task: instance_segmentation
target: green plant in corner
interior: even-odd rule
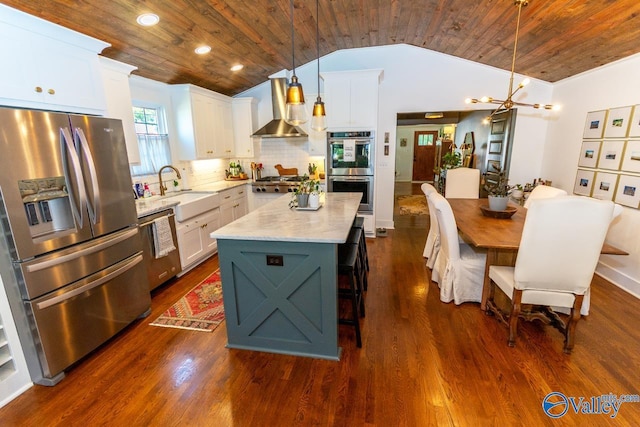
[[[451,169],[456,168],[460,166],[462,162],[461,153],[453,151],[455,152],[449,152],[445,153],[442,157],[441,165],[441,169]]]

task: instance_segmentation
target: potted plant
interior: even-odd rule
[[[322,190],[320,185],[320,181],[315,179],[309,179],[309,196],[308,203],[309,207],[315,209],[319,208],[320,202],[320,197]]]
[[[311,181],[306,173],[302,178],[299,184],[292,193],[293,197],[289,204],[290,208],[291,207],[307,208],[308,204],[312,186],[311,185],[312,179]]]
[[[489,210],[499,211],[506,210],[510,192],[512,188],[508,184],[508,179],[503,172],[499,172],[496,176],[495,180],[487,181],[485,173],[485,180],[484,189],[488,192]]]

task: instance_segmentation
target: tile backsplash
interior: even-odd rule
[[[300,175],[307,173],[309,163],[316,163],[320,172],[324,172],[324,157],[310,157],[308,151],[309,141],[298,138],[266,138],[260,141],[261,146],[259,151],[260,155],[255,159],[214,159],[190,161],[176,161],[171,163],[180,171],[182,177],[179,181],[180,185],[177,189],[186,189],[223,180],[225,179],[225,171],[229,166],[231,160],[240,162],[245,172],[251,177],[251,162],[262,163],[264,168],[261,176],[277,176],[278,172],[274,166],[279,163],[285,168],[297,168]],[[138,183],[148,183],[153,194],[159,194],[159,184],[157,174],[132,177],[133,184]],[[169,192],[174,191],[172,183],[176,175],[171,171],[167,171],[162,175]]]

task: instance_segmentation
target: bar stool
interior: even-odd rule
[[[365,275],[364,280],[364,290],[366,291],[368,287],[368,277],[369,265],[368,254],[366,244],[366,239],[364,225],[364,218],[356,216],[353,223],[352,228],[357,228],[361,230],[359,242],[359,254],[361,259],[362,265],[364,268],[363,270]]]
[[[348,287],[338,287],[338,298],[351,301],[351,317],[339,317],[339,323],[354,326],[356,335],[356,344],[360,349],[362,346],[359,317],[364,317],[364,304],[362,282],[360,275],[361,270],[360,261],[358,254],[358,249],[359,245],[352,243],[348,240],[344,243],[338,245],[338,280],[342,275],[346,280]],[[354,234],[357,239],[359,229],[354,229]]]

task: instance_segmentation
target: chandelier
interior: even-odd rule
[[[517,21],[510,77],[509,88],[507,97],[503,100],[485,96],[479,99],[473,98],[467,98],[464,102],[468,104],[485,103],[495,104],[499,106],[485,119],[485,123],[489,123],[492,117],[498,113],[509,110],[515,106],[521,106],[532,107],[537,109],[552,110],[557,110],[558,107],[551,104],[533,104],[518,102],[513,100],[513,96],[530,82],[530,78],[526,78],[514,89],[514,75],[520,20],[522,7],[528,5],[529,0],[514,0],[514,5],[518,7]]]

